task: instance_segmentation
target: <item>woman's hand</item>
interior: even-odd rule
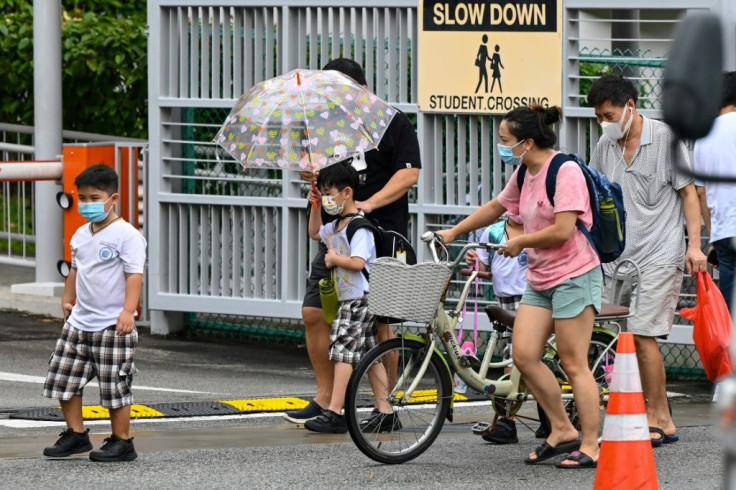
[[[445,230],[441,230],[436,232],[436,234],[440,236],[443,244],[447,245],[453,242],[457,238],[452,229],[449,229]]]
[[[523,237],[516,237],[508,240],[503,248],[499,249],[499,251],[503,256],[508,257],[515,257],[519,255],[525,247],[524,248],[523,241]]]

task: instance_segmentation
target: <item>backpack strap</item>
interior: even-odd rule
[[[369,219],[365,217],[364,213],[361,210],[359,213],[355,214],[347,224],[346,233],[349,243],[350,243],[356,231],[361,228],[368,228],[373,233],[376,250],[378,254],[377,232],[378,232],[377,228]],[[369,274],[364,267],[361,271],[366,279],[369,280]]]
[[[551,205],[554,206],[554,198],[556,190],[556,183],[558,174],[561,167],[566,161],[572,161],[580,164],[575,155],[561,153],[555,155],[550,163],[547,174],[545,184],[547,197]],[[576,226],[588,240],[596,253],[597,251],[591,234],[578,217],[576,220]],[[517,173],[517,184],[521,192],[527,168],[526,165],[522,164]],[[587,186],[587,178],[586,183]]]
[[[554,206],[554,199],[557,176],[563,163],[570,161],[576,162],[579,166],[581,164],[577,158],[573,155],[558,153],[553,159],[547,174],[546,187],[547,194],[551,204]],[[576,226],[587,239],[596,253],[597,255],[598,252],[590,232],[584,225],[579,216],[576,220]],[[583,176],[586,181],[586,188],[587,186],[587,179],[583,171]],[[593,206],[593,202],[591,198],[590,205]]]

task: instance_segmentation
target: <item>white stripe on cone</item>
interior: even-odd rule
[[[615,358],[612,379],[608,392],[631,393],[642,392],[642,388],[637,359],[635,353],[628,353],[626,354],[617,354]]]
[[[650,439],[647,419],[645,414],[638,414],[616,415],[607,414],[604,421],[604,425],[602,433],[602,441],[649,441]]]

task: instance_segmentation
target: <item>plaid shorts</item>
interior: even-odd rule
[[[330,337],[331,343],[329,353],[330,360],[334,362],[341,362],[356,365],[360,360],[363,354],[377,345],[376,334],[376,325],[373,314],[368,313],[367,294],[359,299],[341,302],[337,314],[337,319],[333,322]]]
[[[512,311],[518,310],[519,304],[521,300],[522,296],[520,295],[513,295],[515,296],[503,297],[497,296],[498,301],[501,308],[505,310],[514,310]]]
[[[49,362],[49,368],[44,387],[43,396],[66,401],[77,395],[82,395],[84,387],[94,377],[98,378],[101,405],[110,410],[133,404],[133,398],[131,389],[133,376],[137,372],[133,360],[138,337],[137,330],[125,336],[117,336],[115,325],[101,331],[91,332],[80,330],[66,322]]]

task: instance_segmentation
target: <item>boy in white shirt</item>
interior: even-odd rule
[[[146,241],[139,231],[116,215],[115,207],[119,199],[117,173],[106,165],[95,165],[86,169],[75,179],[79,213],[91,223],[79,227],[71,239],[72,263],[62,297],[62,307],[66,321],[50,361],[43,395],[59,400],[68,427],[54,445],[44,449],[43,454],[50,457],[63,457],[92,450],[88,434],[89,429],[85,430],[82,411],[82,394],[84,386],[94,377],[98,377],[101,405],[110,411],[112,434],[100,449],[89,454],[90,460],[101,462],[133,461],[137,456],[130,434],[130,407],[133,403],[131,388],[133,375],[137,372],[133,361],[138,338],[134,323],[134,315],[139,303],[146,252]]]
[[[317,181],[317,187],[321,195],[311,190],[308,200],[321,204],[327,214],[339,216],[333,221],[323,226],[319,209],[311,211],[308,229],[309,235],[313,240],[321,240],[328,248],[324,261],[331,270],[339,302],[337,317],[333,323],[330,338],[329,358],[334,364],[334,378],[331,400],[328,408],[320,415],[305,422],[305,428],[314,432],[343,433],[347,431],[343,410],[346,390],[353,368],[360,360],[363,354],[376,345],[376,325],[374,316],[369,313],[367,299],[369,288],[367,276],[370,271],[370,264],[376,257],[376,248],[373,233],[365,227],[358,228],[349,241],[347,234],[348,223],[359,214],[354,198],[359,182],[358,172],[350,164],[338,163],[321,169]],[[378,393],[387,386],[388,380],[383,364],[375,364],[369,374],[377,402],[373,415],[361,429],[367,431],[387,431],[398,430],[401,426],[398,418],[387,401],[387,393]]]

